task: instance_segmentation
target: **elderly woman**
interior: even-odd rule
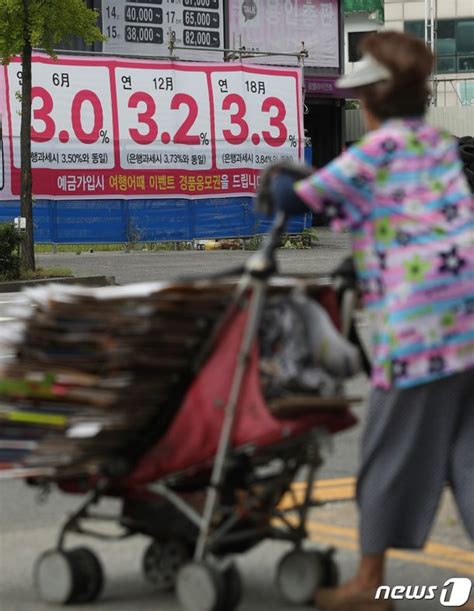
[[[361,101],[369,133],[358,143],[313,176],[294,184],[294,178],[283,171],[275,173],[270,190],[274,205],[290,213],[304,210],[325,211],[335,228],[348,228],[352,233],[355,262],[373,332],[373,385],[363,443],[357,494],[360,514],[360,542],[362,555],[356,577],[339,588],[318,591],[316,607],[328,610],[390,609],[391,601],[375,600],[375,590],[384,583],[385,554],[389,548],[421,548],[425,543],[446,482],[451,486],[463,522],[470,536],[474,539],[474,203],[466,181],[453,138],[424,122],[429,92],[427,81],[432,71],[433,55],[421,40],[402,33],[388,31],[368,36],[362,44],[363,57],[354,73],[340,79],[340,87],[355,89]]]

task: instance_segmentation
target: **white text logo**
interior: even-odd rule
[[[472,583],[470,579],[466,578],[449,578],[440,589],[438,586],[402,586],[400,585],[392,587],[388,586],[382,586],[377,589],[375,599],[410,600],[435,600],[439,592],[439,600],[440,604],[446,607],[459,607],[468,602],[472,588]]]

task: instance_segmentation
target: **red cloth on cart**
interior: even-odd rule
[[[149,483],[170,474],[187,470],[193,467],[197,469],[206,467],[216,454],[223,423],[225,406],[228,398],[247,317],[247,311],[238,314],[227,326],[215,350],[191,386],[182,405],[168,431],[142,458],[127,481],[127,485],[135,486]],[[244,379],[237,409],[232,438],[232,447],[237,448],[250,443],[262,448],[276,443],[286,438],[298,435],[317,427],[326,427],[332,434],[353,426],[357,422],[350,410],[339,412],[320,412],[294,419],[276,419],[265,404],[261,390],[259,376],[258,349],[255,345]]]

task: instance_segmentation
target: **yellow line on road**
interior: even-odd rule
[[[429,542],[421,552],[414,552],[399,550],[390,550],[388,555],[392,558],[418,564],[422,564],[438,568],[449,569],[462,574],[474,575],[474,552],[465,549],[433,542]],[[358,541],[358,533],[355,528],[336,526],[313,521],[307,521],[308,529],[314,540],[326,545],[339,547],[355,551],[359,550]],[[354,500],[356,479],[352,477],[318,480],[313,486],[312,499],[319,502]],[[303,503],[306,487],[306,482],[295,482],[292,487],[293,494],[289,493],[284,496],[280,504],[279,509],[290,509],[295,503]]]
[[[356,477],[346,477],[342,478],[334,478],[321,480],[317,480],[314,485],[315,487],[319,488],[332,487],[344,485],[355,485],[356,481]],[[296,482],[293,484],[293,488],[298,489],[306,489],[306,482],[302,481],[303,482]]]
[[[467,560],[472,563],[474,570],[474,552],[460,548],[432,542],[429,542],[424,550],[427,552],[436,555],[443,555],[449,558]]]
[[[355,495],[355,485],[356,481],[354,477],[348,477],[344,478],[338,478],[318,481],[313,485],[312,500],[316,502],[346,501],[354,499]],[[295,482],[292,486],[293,494],[289,493],[283,497],[279,507],[281,509],[289,509],[295,502],[299,503],[303,502],[307,486],[306,482]]]
[[[389,550],[389,557],[413,563],[427,565],[438,568],[449,569],[462,574],[474,575],[474,553],[464,549],[451,546],[447,546],[437,543],[429,543],[421,552],[413,552],[397,550]],[[313,535],[311,539],[330,546],[334,546],[355,551],[359,550],[358,541],[358,532],[353,528],[335,526],[308,520],[307,525],[309,532]]]
[[[322,503],[324,502],[347,501],[354,499],[355,491],[354,486],[339,486],[334,488],[330,487],[320,489],[315,487],[312,494],[312,501]],[[279,506],[280,509],[288,509],[296,503],[301,503],[304,501],[305,489],[295,489],[291,495],[291,493],[287,493],[283,498]]]

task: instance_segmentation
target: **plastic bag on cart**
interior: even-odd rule
[[[268,303],[264,311],[259,334],[260,350],[260,370],[263,393],[267,399],[284,396],[294,393],[315,393],[324,397],[341,394],[341,381],[361,371],[361,362],[359,351],[337,331],[323,307],[302,293],[294,292],[289,297],[273,297]]]

